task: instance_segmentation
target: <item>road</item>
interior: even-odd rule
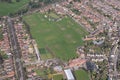
[[[115,54],[115,58],[113,60],[114,66],[114,70],[113,75],[114,73],[114,78],[117,80],[117,73],[118,75],[117,68],[117,64],[118,56],[117,49],[118,51],[117,47],[118,49],[118,45],[116,45],[114,53]]]
[[[14,59],[15,67],[16,76],[17,80],[26,80],[25,77],[25,73],[23,69],[23,65],[21,59],[21,54],[18,42],[17,37],[15,33],[15,29],[13,24],[13,20],[12,22],[11,18],[8,17],[7,21],[9,33],[9,37],[10,41],[13,54]]]
[[[116,40],[116,44],[113,46],[109,56],[109,66],[109,71],[110,71],[108,76],[112,78],[114,80],[118,80],[117,78],[118,72],[117,71],[117,67],[118,53],[118,41],[120,40]],[[114,57],[111,56],[114,55]],[[110,64],[114,64],[112,65],[110,65]],[[111,71],[112,69],[112,73]],[[111,77],[111,75],[112,75],[112,76]]]
[[[37,43],[34,41],[33,43],[32,41],[34,49],[37,56],[38,61],[39,63],[41,59],[40,58],[40,53],[37,46]]]

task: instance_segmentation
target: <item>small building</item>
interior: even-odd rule
[[[70,68],[73,68],[77,66],[80,67],[84,67],[84,65],[85,65],[87,60],[86,59],[76,58],[77,59],[70,60],[68,65],[69,65]]]
[[[62,72],[62,67],[60,66],[55,66],[54,69],[54,71],[58,72]]]
[[[64,69],[65,75],[66,73],[67,80],[75,80],[75,79],[72,73],[71,69],[66,69],[65,71]]]

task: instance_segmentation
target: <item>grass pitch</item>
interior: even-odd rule
[[[0,16],[8,15],[9,13],[13,13],[17,11],[22,8],[24,8],[22,7],[30,1],[28,0],[20,0],[20,2],[16,2],[16,0],[12,0],[12,3],[2,2],[0,2]]]
[[[86,72],[83,70],[78,70],[74,72],[76,80],[89,80],[89,76],[88,76],[87,72]]]
[[[59,75],[53,75],[53,80],[63,80],[63,75],[61,74],[57,74]]]
[[[67,60],[72,59],[76,57],[77,57],[76,50],[77,47],[81,45],[83,45],[82,37],[86,35],[87,33],[80,25],[74,22],[71,18],[66,16],[67,17],[65,17],[60,21],[56,22],[52,21],[49,21],[49,19],[44,17],[45,16],[44,14],[36,13],[31,15],[25,16],[24,15],[24,19],[30,26],[31,33],[33,37],[36,41],[38,45],[38,48],[41,49],[45,48],[49,53],[41,53],[41,56],[42,58],[45,57],[46,54],[50,54],[50,53],[56,57],[61,59],[65,61],[69,61]]]

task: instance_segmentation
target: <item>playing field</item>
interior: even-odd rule
[[[31,33],[34,39],[36,40],[41,53],[41,57],[43,57],[47,54],[52,54],[52,56],[59,58],[65,61],[69,61],[67,60],[72,59],[76,57],[77,57],[76,50],[77,47],[83,45],[82,37],[86,35],[87,33],[81,26],[74,22],[71,18],[67,17],[67,16],[62,19],[62,20],[57,22],[51,21],[49,21],[49,19],[44,17],[44,14],[36,13],[31,15],[25,16],[24,15],[24,20],[26,20],[26,21],[30,26]]]
[[[55,75],[53,76],[53,80],[63,80],[63,75],[61,74],[57,75]]]
[[[12,0],[12,3],[2,2],[0,2],[0,16],[8,15],[8,13],[13,13],[17,11],[23,7],[24,7],[24,5],[28,3],[29,0],[20,0],[20,2],[16,2],[16,0]]]
[[[86,72],[83,70],[78,70],[74,72],[76,80],[89,80],[89,78],[87,72]]]

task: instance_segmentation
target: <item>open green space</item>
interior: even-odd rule
[[[44,70],[35,70],[35,72],[36,72],[38,76],[44,76],[45,75]]]
[[[44,60],[53,58],[52,54],[45,48],[40,48],[39,50],[42,55],[41,59]]]
[[[63,75],[61,74],[57,75],[53,75],[53,80],[63,80]]]
[[[51,18],[58,19],[59,17],[57,14],[51,11],[48,15],[48,12],[46,15],[50,16]]]
[[[0,40],[3,40],[3,32],[2,34],[3,30],[2,32],[2,26],[0,24]]]
[[[20,0],[20,2],[16,2],[16,0],[12,0],[12,3],[4,2],[0,2],[0,16],[8,15],[9,13],[13,13],[24,7],[24,5],[28,3],[30,1],[28,0]]]
[[[44,76],[49,74],[50,72],[50,70],[48,69],[35,69],[37,70],[33,70],[37,73],[38,76],[44,77]]]
[[[87,72],[81,69],[82,70],[76,70],[74,73],[76,80],[89,80],[89,77]]]
[[[42,76],[40,77],[44,78],[48,80],[48,78],[52,78],[52,74],[55,72],[53,70],[46,68],[41,68],[33,70],[36,72],[37,76]]]
[[[61,20],[56,22],[52,21],[49,21],[49,19],[44,17],[46,15],[38,13],[33,13],[35,14],[28,15],[23,17],[26,22],[30,25],[30,31],[32,35],[32,36],[36,41],[38,45],[38,48],[41,49],[45,48],[47,52],[47,53],[43,51],[41,54],[41,58],[42,57],[47,54],[51,54],[53,56],[61,59],[65,61],[69,61],[67,60],[75,58],[77,57],[76,50],[77,47],[83,45],[82,37],[84,37],[87,33],[80,25],[75,22],[69,17],[65,17]]]

